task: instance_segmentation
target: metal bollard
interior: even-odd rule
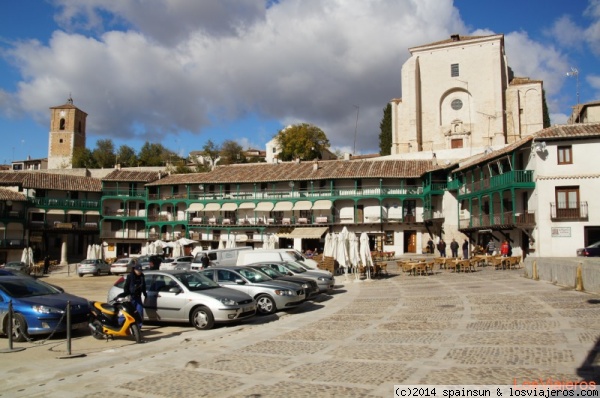
[[[0,350],[0,353],[4,353],[13,352],[23,351],[25,347],[13,348],[13,309],[12,300],[10,300],[8,304],[8,326],[7,330],[8,338],[8,345],[9,343],[8,349],[4,350]]]
[[[80,354],[72,355],[71,352],[71,302],[67,300],[66,313],[66,328],[67,328],[66,332],[67,346],[67,355],[56,357],[59,359],[64,359],[81,357],[85,357],[87,354]]]

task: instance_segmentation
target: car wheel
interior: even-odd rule
[[[266,315],[274,313],[276,310],[276,306],[274,300],[269,295],[265,294],[260,294],[262,295],[257,296],[256,300],[257,304],[257,311],[262,315]]]
[[[78,273],[79,278],[80,277],[83,277],[83,274],[82,273]]]
[[[17,342],[24,342],[30,340],[27,332],[27,324],[25,318],[21,314],[15,313],[13,315],[12,330],[13,340]]]
[[[97,271],[93,273],[93,276],[98,276],[99,274],[99,272]]]
[[[203,306],[200,306],[195,308],[192,312],[190,316],[190,320],[192,324],[196,329],[201,330],[206,330],[211,329],[214,325],[214,317],[211,311],[207,307]]]

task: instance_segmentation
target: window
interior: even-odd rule
[[[459,75],[459,64],[451,64],[451,77],[458,77]]]
[[[556,216],[559,218],[579,218],[579,187],[556,187],[555,196],[556,194]]]
[[[566,164],[572,164],[572,147],[570,146],[558,146],[557,149],[557,153],[558,163],[559,165]]]
[[[394,231],[385,231],[385,239],[384,244],[387,245],[394,245]]]
[[[452,149],[463,148],[463,139],[452,139],[451,142],[451,147]]]
[[[65,119],[61,118],[60,120],[59,127],[60,130],[65,130]]]
[[[458,99],[454,99],[451,103],[451,105],[452,109],[456,110],[460,110],[461,109],[463,105],[462,100]]]

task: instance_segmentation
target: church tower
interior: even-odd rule
[[[73,105],[73,100],[70,96],[66,104],[49,108],[51,112],[48,152],[48,169],[71,169],[73,153],[76,148],[85,148],[86,140],[86,122],[87,114]]]

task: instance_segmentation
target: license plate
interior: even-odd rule
[[[255,309],[255,307],[253,306],[247,306],[249,307],[245,307],[241,310],[244,312],[254,311]]]

